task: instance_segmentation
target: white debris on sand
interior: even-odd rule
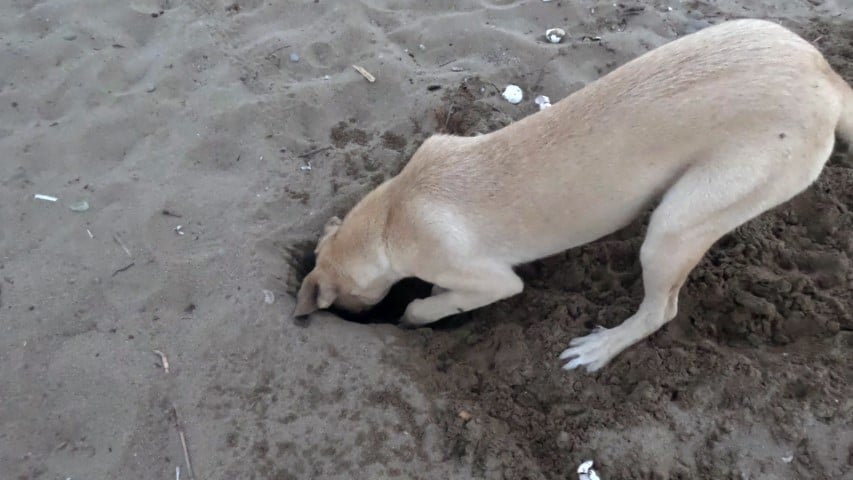
[[[591,460],[587,460],[580,465],[577,470],[579,480],[601,480],[596,471],[592,468],[595,463]]]
[[[539,107],[540,111],[550,107],[552,106],[551,102],[549,97],[542,95],[535,97],[534,101]]]
[[[545,31],[545,36],[548,41],[553,44],[557,44],[561,42],[566,35],[566,31],[561,28],[551,28]]]
[[[510,84],[505,89],[502,94],[503,98],[507,100],[510,104],[516,104],[520,103],[523,99],[523,91],[519,86]]]

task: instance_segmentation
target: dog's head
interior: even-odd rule
[[[305,316],[316,311],[334,306],[350,312],[360,312],[380,302],[388,292],[393,282],[387,278],[386,266],[363,254],[365,245],[360,244],[365,240],[356,232],[349,232],[338,217],[333,217],[327,223],[315,249],[316,263],[312,271],[305,277],[299,290],[293,316],[297,318]]]

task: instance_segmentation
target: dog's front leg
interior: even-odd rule
[[[428,298],[416,300],[409,304],[400,324],[411,327],[426,325],[448,316],[472,310],[520,293],[523,288],[523,281],[508,266],[491,266],[474,269],[469,267],[462,271],[445,272],[436,277],[433,283],[438,287],[433,290],[434,295]]]

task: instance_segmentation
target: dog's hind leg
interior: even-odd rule
[[[722,236],[765,211],[788,200],[806,188],[816,179],[831,151],[834,140],[831,136],[818,142],[792,142],[774,149],[766,142],[754,142],[756,150],[710,158],[689,168],[666,193],[652,215],[640,255],[643,272],[644,297],[636,313],[618,326],[610,329],[601,328],[589,335],[574,339],[559,358],[570,361],[562,368],[571,369],[583,366],[589,371],[597,371],[622,351],[656,331],[677,314],[678,294],[690,272],[713,244]]]
[[[523,282],[514,272],[510,266],[476,261],[470,263],[466,262],[464,269],[450,269],[443,271],[434,278],[423,278],[434,283],[433,296],[413,301],[408,306],[401,322],[404,326],[414,327],[428,324],[448,316],[472,310],[520,293],[523,289]]]

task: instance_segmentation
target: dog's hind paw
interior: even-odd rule
[[[580,367],[585,367],[588,372],[594,372],[605,366],[608,362],[624,349],[622,338],[618,329],[608,329],[598,326],[594,332],[586,336],[575,338],[570,342],[570,347],[562,352],[559,357],[562,360],[570,360],[562,368],[566,370],[570,370]]]

